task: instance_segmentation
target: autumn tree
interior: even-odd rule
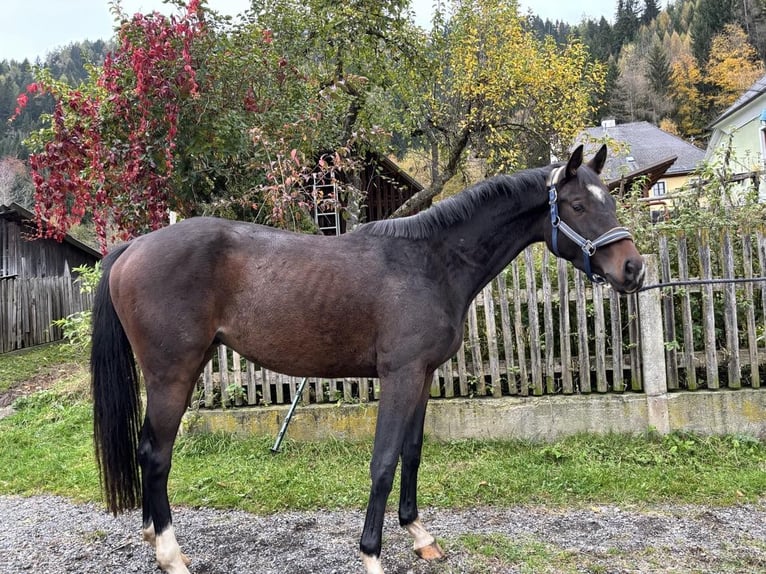
[[[693,138],[702,134],[706,122],[705,105],[704,97],[700,87],[703,79],[703,74],[691,52],[684,52],[678,56],[672,65],[671,78],[671,94],[676,107],[675,118],[677,126],[685,136]]]
[[[156,13],[129,17],[119,13],[118,47],[85,85],[72,89],[44,74],[22,98],[32,98],[42,91],[57,97],[50,128],[35,140],[38,150],[31,160],[37,191],[38,219],[46,235],[58,237],[87,214],[93,217],[103,246],[112,234],[123,240],[166,224],[170,208],[183,216],[211,213],[297,228],[307,227],[307,187],[315,172],[333,178],[342,170],[353,171],[381,128],[374,122],[388,106],[386,88],[392,86],[393,69],[402,63],[406,34],[399,30],[408,18],[392,14],[404,2],[361,2],[340,6],[321,0],[306,3],[287,0],[256,5],[248,18],[232,26],[220,21],[197,1],[193,0],[179,14],[169,18]],[[392,35],[391,42],[381,42],[381,34]]]
[[[442,191],[446,182],[456,174],[468,150],[484,160],[487,175],[548,163],[552,154],[563,155],[569,143],[590,119],[604,82],[604,66],[592,62],[584,45],[572,38],[562,48],[551,38],[540,40],[524,28],[515,3],[498,0],[465,0],[453,2],[449,22],[438,11],[431,33],[426,59],[428,66],[420,76],[411,79],[421,89],[409,103],[410,117],[414,119],[413,132],[419,136],[421,146],[430,153],[432,178],[431,186],[401,207],[396,215],[409,213]]]
[[[749,42],[745,32],[738,24],[727,24],[721,33],[713,37],[706,69],[706,81],[718,89],[710,96],[714,106],[720,111],[731,104],[750,86],[765,73],[764,64],[759,60],[755,49]]]

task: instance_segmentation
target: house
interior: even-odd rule
[[[738,99],[708,126],[711,134],[705,158],[711,158],[725,146],[730,145],[733,173],[739,175],[741,179],[748,179],[755,174],[761,174],[761,197],[764,197],[765,186],[762,173],[766,156],[766,74],[744,92]]]
[[[14,203],[10,205],[0,205],[0,353],[54,341],[62,337],[61,330],[52,326],[52,321],[66,317],[73,313],[90,308],[90,295],[81,293],[75,281],[72,270],[81,265],[94,265],[101,257],[100,253],[69,235],[60,243],[51,239],[36,239],[35,215],[20,205]]]
[[[602,176],[608,183],[610,189],[628,190],[633,182],[641,181],[645,197],[652,203],[663,203],[663,197],[680,188],[688,181],[689,177],[704,159],[705,154],[703,150],[676,136],[666,132],[646,121],[618,124],[613,120],[605,120],[600,126],[588,128],[577,138],[578,142],[585,142],[587,147],[593,151],[603,143],[608,143],[610,151]]]

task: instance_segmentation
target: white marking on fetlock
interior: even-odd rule
[[[414,538],[413,549],[416,551],[420,549],[431,545],[435,542],[435,538],[428,532],[418,518],[415,521],[405,526],[406,529],[410,535]]]
[[[147,526],[142,529],[142,533],[144,541],[148,543],[151,547],[156,548],[156,535],[153,522],[150,522],[148,526]]]
[[[361,555],[366,572],[366,574],[384,574],[381,563],[379,557],[371,556],[361,553]]]
[[[185,558],[176,539],[172,525],[169,525],[166,530],[156,536],[156,559],[161,569],[168,574],[190,574],[185,563]]]

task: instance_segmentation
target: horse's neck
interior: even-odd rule
[[[456,287],[460,288],[468,303],[499,273],[530,244],[544,239],[543,226],[547,216],[547,196],[542,186],[538,189],[530,189],[518,191],[508,197],[501,195],[496,199],[486,202],[479,207],[470,219],[460,223],[452,229],[447,241],[448,255],[457,264],[451,265]]]

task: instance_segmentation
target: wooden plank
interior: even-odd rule
[[[481,349],[481,344],[478,326],[477,308],[477,301],[475,300],[470,303],[468,317],[469,341],[472,363],[472,372],[474,377],[475,391],[478,396],[484,396],[486,393],[486,388]]]
[[[546,394],[556,394],[555,381],[555,346],[554,325],[552,303],[553,299],[550,272],[550,251],[543,248],[542,271],[543,317],[544,329],[544,335],[545,357],[543,367],[543,371]]]
[[[226,407],[230,406],[229,388],[228,357],[228,349],[223,345],[219,345],[218,350],[220,385],[220,390],[222,405]]]
[[[755,312],[754,297],[754,284],[749,282],[744,284],[744,291],[745,295],[744,300],[750,303],[746,307],[746,332],[748,344],[747,354],[748,358],[748,365],[750,373],[750,384],[752,388],[760,388],[760,377],[758,355],[758,349]],[[753,268],[752,237],[750,233],[746,233],[742,235],[742,248],[743,276],[749,279],[753,278]]]
[[[459,388],[460,396],[465,397],[469,396],[468,380],[465,353],[465,342],[462,343],[456,355],[457,359],[458,368]]]
[[[508,383],[509,394],[514,395],[518,393],[518,384],[514,358],[513,342],[513,338],[511,326],[511,318],[508,301],[506,276],[505,271],[498,276],[498,290],[501,319],[501,329],[503,341],[503,347],[505,366],[505,371]]]
[[[495,320],[495,310],[493,288],[493,280],[483,288],[484,313],[489,363],[491,386],[492,396],[497,397],[502,396],[502,383],[500,373],[498,344],[497,337],[497,330]]]
[[[610,289],[609,293],[610,303],[611,343],[612,349],[612,389],[616,392],[624,392],[625,386],[623,369],[624,365],[623,350],[622,322],[621,305],[620,295],[614,289]]]
[[[514,315],[514,329],[518,359],[519,381],[519,393],[523,396],[529,395],[529,386],[530,386],[528,373],[526,344],[525,340],[526,334],[523,324],[522,309],[521,310],[522,292],[520,286],[519,271],[517,262],[515,259],[511,264],[512,283],[513,287]]]
[[[596,390],[600,393],[605,393],[609,390],[606,374],[606,332],[603,290],[602,286],[593,284],[592,289],[592,294],[594,314],[595,363],[596,375]]]
[[[759,272],[759,276],[766,277],[766,238],[760,229],[755,232]],[[766,283],[762,282],[758,282],[758,288],[760,293],[761,303],[761,310],[762,308],[760,327],[762,332],[766,333]],[[756,304],[754,300],[752,304]]]
[[[527,308],[528,314],[527,327],[529,339],[530,359],[530,365],[532,380],[532,391],[535,396],[539,396],[543,394],[543,383],[542,362],[540,348],[541,339],[540,333],[537,292],[536,272],[533,255],[533,247],[531,246],[524,250],[526,286],[527,298]]]
[[[365,378],[361,378],[358,383],[359,387],[359,398],[361,402],[369,402],[370,388],[369,379]]]
[[[430,396],[433,398],[440,398],[441,396],[440,370],[438,367],[434,372],[432,376],[431,384],[430,389]]]
[[[355,397],[353,392],[352,383],[349,379],[343,379],[343,397],[344,401],[349,402],[353,402]]]
[[[452,398],[455,396],[454,379],[453,364],[452,357],[445,362],[443,366],[444,378],[444,396],[447,398]]]
[[[638,298],[637,293],[627,296],[628,320],[629,346],[630,368],[630,386],[632,391],[641,391],[643,388],[643,377],[641,368],[640,353],[640,339],[638,315],[638,306],[637,302]]]
[[[258,404],[258,391],[256,377],[256,366],[250,361],[246,361],[246,375],[245,375],[247,387],[247,405],[253,406]]]
[[[718,362],[716,354],[714,302],[712,284],[702,285],[702,309],[706,372],[707,376],[707,388],[718,389],[720,385],[718,370]],[[699,239],[698,250],[700,262],[701,279],[712,279],[712,266],[708,231],[702,228],[698,234]]]
[[[591,393],[590,364],[590,358],[588,342],[588,331],[586,301],[584,281],[582,273],[575,273],[575,295],[577,330],[578,337],[579,389],[581,393]]]
[[[685,370],[686,388],[689,390],[696,390],[698,386],[694,356],[694,326],[691,307],[691,298],[689,289],[682,289],[679,293],[681,297],[681,311],[683,346],[683,362]],[[678,238],[678,272],[680,281],[685,281],[689,280],[688,247],[686,236],[683,235]]]
[[[559,330],[560,352],[562,387],[563,394],[572,394],[574,390],[572,374],[572,367],[571,332],[569,302],[569,287],[567,262],[559,258],[557,260],[559,304]]]
[[[211,360],[205,365],[203,372],[203,379],[204,403],[206,408],[213,408],[215,405],[214,394],[213,371],[213,361]]]
[[[243,386],[242,382],[241,359],[240,355],[236,351],[232,350],[232,372],[231,383],[232,387],[235,391],[234,402],[236,406],[242,406],[244,403]]]
[[[663,327],[664,333],[666,372],[667,386],[668,390],[677,390],[679,386],[676,339],[675,313],[672,289],[662,289],[661,294]],[[667,235],[660,235],[659,242],[660,278],[662,283],[667,284],[672,280],[670,266],[670,256]]]
[[[736,296],[736,284],[727,281],[724,286],[724,320],[726,335],[728,355],[728,388],[741,388],[741,366],[739,348],[738,314]],[[731,279],[735,278],[735,269],[733,243],[730,232],[725,230],[722,239],[722,252],[723,274],[724,278]]]

